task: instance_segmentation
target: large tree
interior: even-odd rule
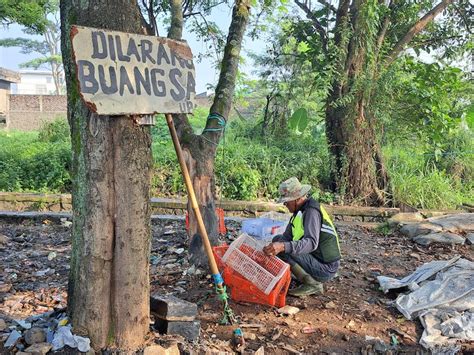
[[[16,23],[38,32],[44,32],[47,21],[44,15],[46,13],[50,10],[50,0],[38,0],[34,1],[28,0],[0,0],[0,20],[3,26],[7,26],[13,23]]]
[[[107,1],[93,0],[62,0],[60,8],[61,15],[62,49],[68,96],[68,118],[71,130],[73,157],[72,161],[73,201],[72,256],[68,293],[68,311],[75,331],[89,336],[95,349],[107,347],[122,349],[135,349],[141,345],[149,328],[149,272],[150,226],[149,194],[151,163],[151,140],[148,127],[137,125],[129,116],[100,116],[88,109],[79,93],[70,39],[70,29],[72,24],[135,33],[143,33],[140,13],[136,1],[122,0]]]
[[[172,115],[183,151],[204,222],[212,244],[217,243],[217,219],[215,209],[216,188],[215,183],[214,167],[216,151],[231,109],[240,57],[240,53],[244,35],[249,18],[250,4],[247,0],[236,0],[220,66],[220,74],[213,101],[205,128],[201,134],[194,133],[186,115]],[[213,1],[191,2],[187,1],[175,0],[158,4],[152,0],[148,4],[144,1],[142,6],[148,10],[149,28],[156,28],[154,11],[156,6],[169,9],[171,18],[168,37],[177,40],[181,40],[185,19],[206,14],[217,2]],[[204,252],[196,221],[196,217],[190,205],[188,211],[190,218],[190,252],[192,262],[199,265],[207,264],[206,254]],[[214,32],[214,26],[208,21],[204,20],[203,28],[196,24],[200,34]]]
[[[466,1],[441,0],[405,1],[381,0],[340,0],[334,3],[323,0],[312,2],[294,0],[303,15],[303,19],[297,17],[286,30],[289,37],[297,39],[297,45],[304,45],[305,51],[295,56],[311,62],[312,70],[330,80],[325,105],[325,119],[328,144],[334,158],[333,179],[335,188],[349,202],[367,204],[384,204],[387,200],[388,178],[383,161],[379,143],[381,127],[377,115],[377,96],[381,95],[389,73],[394,64],[407,48],[428,49],[451,46],[455,43],[465,42],[467,36],[454,28],[463,28],[462,24],[470,21],[466,12],[468,5]],[[444,11],[446,15],[439,22],[432,21]]]
[[[41,57],[30,60],[19,65],[22,68],[34,68],[32,69],[46,68],[51,71],[56,89],[54,94],[58,95],[64,93],[64,74],[61,55],[60,45],[59,0],[49,0],[45,11],[42,15],[42,22],[41,31],[35,28],[30,28],[26,27],[23,32],[28,35],[32,35],[43,34],[43,40],[32,39],[26,37],[8,38],[0,40],[0,46],[9,47],[20,47],[23,54],[39,54]]]
[[[215,244],[217,240],[217,220],[215,210],[215,200],[216,196],[214,168],[216,151],[231,109],[243,38],[249,17],[250,5],[247,0],[236,0],[232,14],[232,19],[229,30],[220,69],[220,74],[213,102],[211,106],[205,128],[201,134],[194,133],[185,115],[177,115],[173,117],[179,134],[181,144],[184,151],[193,184],[207,230],[210,234],[211,241]],[[192,237],[190,247],[191,259],[197,264],[204,264],[206,261],[194,214],[188,206],[190,217],[190,233]]]

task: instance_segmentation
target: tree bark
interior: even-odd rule
[[[66,77],[68,104],[68,119],[70,124],[72,142],[73,218],[71,266],[68,291],[68,309],[75,332],[90,337],[95,350],[107,347],[122,349],[136,349],[143,343],[149,327],[149,276],[150,222],[149,197],[151,162],[151,140],[149,129],[135,124],[129,116],[100,116],[90,111],[80,99],[69,33],[72,24],[135,33],[141,33],[140,16],[136,1],[120,0],[97,1],[91,0],[62,0],[61,5],[62,54]]]
[[[389,66],[415,35],[422,31],[433,18],[454,0],[443,0],[415,23],[401,39],[395,45],[384,62],[379,52],[386,35],[387,28],[389,24],[388,17],[382,19],[379,32],[374,39],[375,57],[375,62],[371,64],[367,62],[364,43],[368,40],[365,36],[359,17],[359,11],[366,1],[362,0],[341,0],[339,6],[336,17],[336,32],[334,38],[334,45],[345,53],[344,59],[336,60],[336,72],[327,101],[326,110],[326,133],[331,152],[335,160],[333,186],[337,190],[350,202],[379,205],[386,203],[385,193],[387,192],[389,178],[383,162],[379,141],[376,131],[376,117],[371,117],[369,105],[373,92],[364,88],[359,82],[364,73],[371,72],[373,81],[378,79],[378,70]],[[347,33],[352,30],[352,36],[347,40]]]

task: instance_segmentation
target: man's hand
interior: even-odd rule
[[[278,242],[273,242],[275,243],[271,243],[263,248],[263,252],[267,255],[270,256],[274,256],[280,253],[280,252],[284,252],[285,248],[284,243]]]

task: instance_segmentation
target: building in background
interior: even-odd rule
[[[17,84],[12,86],[12,93],[20,95],[53,95],[56,93],[56,89],[51,71],[27,70],[21,70],[20,73],[21,81]]]
[[[10,103],[11,85],[20,82],[20,74],[17,72],[9,70],[4,68],[0,68],[0,127],[6,127],[8,122],[8,116],[10,109]]]

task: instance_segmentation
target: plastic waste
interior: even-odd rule
[[[280,221],[274,220],[267,218],[255,218],[253,219],[247,219],[242,222],[242,232],[250,235],[256,238],[261,239],[270,239],[279,234],[281,234],[285,231],[287,223]]]

